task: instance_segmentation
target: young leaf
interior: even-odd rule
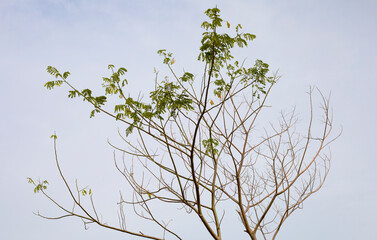
[[[68,72],[64,72],[63,74],[63,78],[66,79],[70,74],[70,72],[66,71]]]
[[[45,87],[49,90],[53,89],[54,85],[55,85],[54,82],[55,81],[50,81],[46,83],[45,82],[44,87]]]
[[[194,75],[192,73],[186,72],[185,72],[182,77],[179,78],[184,82],[191,81],[193,81]]]
[[[68,97],[71,98],[75,98],[77,96],[77,92],[73,90],[70,90],[69,93]]]
[[[27,177],[28,183],[34,184],[33,178],[32,180],[30,177],[29,177]]]
[[[91,111],[90,118],[94,117],[95,115],[95,113],[99,113],[101,111],[99,109],[95,109]]]
[[[130,135],[132,132],[134,127],[135,126],[131,125],[130,126],[126,128],[126,136]]]

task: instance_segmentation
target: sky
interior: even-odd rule
[[[375,154],[377,127],[377,73],[375,69],[377,62],[377,25],[377,1],[325,0],[312,1],[292,0],[279,1],[237,0],[228,1],[198,0],[107,0],[0,0],[0,105],[2,112],[0,119],[0,185],[1,239],[27,239],[32,240],[57,239],[135,239],[94,225],[85,230],[81,221],[73,218],[56,221],[42,219],[32,213],[39,211],[49,216],[59,216],[59,211],[41,196],[33,193],[33,187],[27,183],[26,177],[45,179],[50,181],[49,192],[63,203],[69,203],[69,198],[54,164],[53,147],[50,137],[55,131],[58,136],[58,151],[63,170],[72,184],[77,179],[81,185],[90,185],[95,191],[96,201],[106,221],[117,224],[116,205],[123,182],[113,163],[113,151],[106,140],[117,142],[117,124],[103,116],[89,120],[90,109],[84,102],[67,99],[67,87],[48,92],[42,85],[51,79],[45,69],[49,65],[71,73],[71,79],[79,89],[88,87],[100,92],[101,77],[108,75],[107,65],[112,64],[128,68],[127,77],[133,92],[148,91],[153,85],[155,67],[164,71],[157,50],[165,48],[175,53],[177,65],[199,71],[201,65],[196,60],[201,37],[200,23],[205,20],[203,11],[217,5],[224,20],[242,24],[244,30],[257,36],[248,49],[236,53],[251,60],[258,58],[270,64],[270,68],[279,72],[281,79],[273,93],[274,108],[286,110],[295,105],[304,118],[307,107],[307,92],[310,86],[315,86],[331,96],[335,133],[343,130],[341,137],[331,145],[332,164],[329,176],[323,188],[304,203],[303,209],[295,212],[285,223],[278,239],[345,239],[375,239],[374,229],[377,215],[377,158]],[[187,239],[209,239],[196,224],[182,223],[179,228]],[[236,235],[230,230],[239,228],[239,222],[228,222],[224,239],[247,239],[244,234]]]

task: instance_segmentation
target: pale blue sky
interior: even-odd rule
[[[65,88],[48,91],[42,85],[50,79],[44,68],[49,65],[72,72],[71,80],[80,88],[88,87],[100,90],[101,77],[107,75],[107,64],[127,67],[130,86],[135,93],[153,87],[153,67],[163,68],[156,53],[157,49],[166,48],[176,53],[177,66],[198,70],[201,64],[196,61],[201,35],[200,23],[204,20],[203,11],[216,5],[222,10],[222,17],[232,23],[241,23],[246,31],[256,34],[257,38],[241,56],[251,60],[261,58],[283,77],[273,93],[274,107],[285,110],[297,104],[297,109],[304,114],[307,106],[307,97],[305,93],[311,84],[331,95],[336,132],[343,126],[343,135],[331,146],[333,159],[330,175],[322,190],[305,202],[303,210],[295,212],[285,224],[279,239],[316,239],[373,240],[377,211],[377,158],[375,154],[377,129],[377,75],[376,71],[377,57],[377,2],[364,0],[356,1],[312,1],[292,0],[280,1],[234,0],[230,1],[116,0],[103,1],[91,0],[0,0],[0,106],[2,110],[0,121],[0,160],[2,164],[0,171],[0,211],[2,215],[0,222],[0,239],[58,240],[69,239],[135,239],[94,226],[85,231],[77,218],[51,222],[34,216],[32,212],[37,210],[54,217],[59,212],[45,200],[32,192],[32,187],[26,183],[26,177],[49,179],[51,192],[64,202],[69,199],[55,169],[50,136],[55,130],[59,137],[58,147],[63,167],[71,180],[77,178],[84,185],[90,184],[96,191],[97,202],[107,221],[117,224],[115,203],[123,182],[112,163],[112,149],[106,144],[107,138],[117,142],[117,125],[102,116],[89,120],[89,108],[83,102],[68,100]],[[187,239],[206,240],[209,236],[199,237],[200,230],[191,224],[180,225]],[[228,222],[225,235],[229,239],[247,239],[242,233],[236,235],[232,232],[240,223]]]

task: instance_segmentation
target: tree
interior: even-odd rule
[[[269,74],[269,65],[258,59],[252,67],[246,67],[244,62],[234,60],[231,50],[236,46],[244,48],[256,35],[242,32],[242,25],[236,25],[233,37],[226,33],[232,27],[228,21],[224,26],[217,7],[204,12],[210,18],[201,25],[204,30],[198,60],[203,62],[204,71],[200,82],[193,73],[185,72],[180,75],[172,68],[175,61],[172,53],[162,50],[157,51],[171,73],[172,81],[167,78],[159,82],[156,71],[155,89],[150,93],[148,101],[132,98],[126,89],[127,81],[124,76],[128,70],[109,65],[111,76],[102,78],[106,96],[93,96],[91,89],[78,90],[68,80],[69,72],[60,73],[56,68],[49,66],[46,71],[57,79],[44,84],[47,90],[65,84],[70,88],[68,98],[81,98],[93,106],[90,117],[102,113],[126,125],[125,133],[119,133],[128,147],[125,149],[112,145],[118,151],[132,157],[132,162],[114,160],[115,165],[133,191],[133,195],[122,196],[119,203],[120,227],[111,226],[101,221],[96,210],[91,189],[74,189],[68,183],[60,167],[56,148],[57,136],[53,135],[56,163],[60,175],[70,195],[74,208],[65,207],[46,192],[48,181],[37,181],[27,178],[35,186],[34,192],[40,192],[66,213],[57,218],[74,217],[82,219],[85,224],[94,223],[106,228],[147,239],[183,239],[180,235],[152,211],[154,203],[178,206],[190,213],[194,213],[212,238],[218,240],[222,239],[222,220],[226,212],[235,211],[249,239],[275,239],[285,220],[310,196],[321,188],[329,171],[330,157],[325,151],[327,147],[336,137],[330,138],[332,119],[329,110],[329,100],[319,91],[323,119],[315,134],[313,123],[313,87],[309,92],[310,115],[308,125],[303,135],[296,130],[297,118],[294,112],[282,115],[278,124],[271,124],[260,137],[258,126],[267,122],[259,117],[267,107],[266,100],[279,78],[276,74]],[[128,229],[125,224],[127,216],[122,207],[131,206],[137,216],[158,226],[162,232],[154,235],[141,229]],[[106,108],[107,96],[115,96],[120,99],[113,112]],[[90,198],[91,207],[83,204],[82,197]],[[38,213],[40,217],[50,218]],[[222,202],[227,202],[225,209]]]

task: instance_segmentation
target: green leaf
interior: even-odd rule
[[[40,191],[46,190],[47,188],[46,184],[47,185],[48,184],[47,180],[45,180],[41,182],[39,180],[39,182],[34,189],[34,193],[38,193]],[[35,185],[35,184],[33,181],[32,183]],[[29,181],[30,183],[30,180]]]
[[[49,90],[53,89],[54,86],[59,86],[63,84],[63,81],[62,80],[59,80],[55,81],[50,81],[44,84],[44,88],[45,87]]]
[[[58,80],[53,83],[57,86],[61,86],[63,83],[63,81],[62,80]]]
[[[104,105],[104,104],[107,100],[106,96],[98,96],[100,97],[95,97],[95,102],[99,105]]]
[[[68,72],[64,72],[63,74],[63,78],[66,79],[70,74],[70,72],[66,71]]]
[[[119,68],[117,72],[119,76],[120,75],[124,75],[127,71],[128,70],[122,67],[120,68]]]
[[[95,109],[91,111],[90,118],[94,117],[95,115],[95,113],[99,113],[101,111],[99,109]]]
[[[204,153],[216,156],[218,154],[218,150],[216,148],[219,144],[218,140],[210,138],[206,140],[203,140],[202,143],[203,145],[206,150],[206,152]]]
[[[33,180],[34,179],[32,179],[29,177],[27,177],[28,183],[35,184]]]
[[[130,125],[130,126],[126,128],[126,136],[130,135],[132,133],[134,126],[135,125]]]
[[[116,116],[116,120],[123,119],[125,116],[126,115],[122,113],[118,113]]]
[[[256,35],[248,33],[245,33],[244,35],[245,39],[250,41],[255,39],[256,37]]]
[[[89,89],[85,89],[83,90],[82,90],[81,94],[85,97],[91,97],[92,91]]]
[[[185,72],[182,77],[179,78],[184,82],[188,82],[188,81],[192,82],[194,77],[195,76],[191,73],[187,72]]]
[[[69,93],[68,97],[70,98],[74,98],[77,97],[77,92],[74,90],[70,90]]]
[[[45,87],[49,90],[53,89],[54,85],[55,85],[54,82],[55,81],[48,81],[50,82],[46,82],[44,85],[44,87]]]
[[[118,105],[115,105],[114,110],[115,113],[120,112],[125,110],[126,106],[122,104]]]
[[[168,52],[170,53],[166,53],[166,49],[160,49],[162,50],[158,50],[157,52],[159,55],[164,57],[163,63],[166,64],[170,64],[172,57],[172,53]]]
[[[48,73],[56,77],[57,79],[60,75],[61,78],[61,76],[58,70],[55,68],[51,66],[48,66],[46,70],[47,70]]]
[[[217,79],[219,80],[215,80],[214,84],[217,86],[221,86],[225,85],[225,81],[222,79]]]

